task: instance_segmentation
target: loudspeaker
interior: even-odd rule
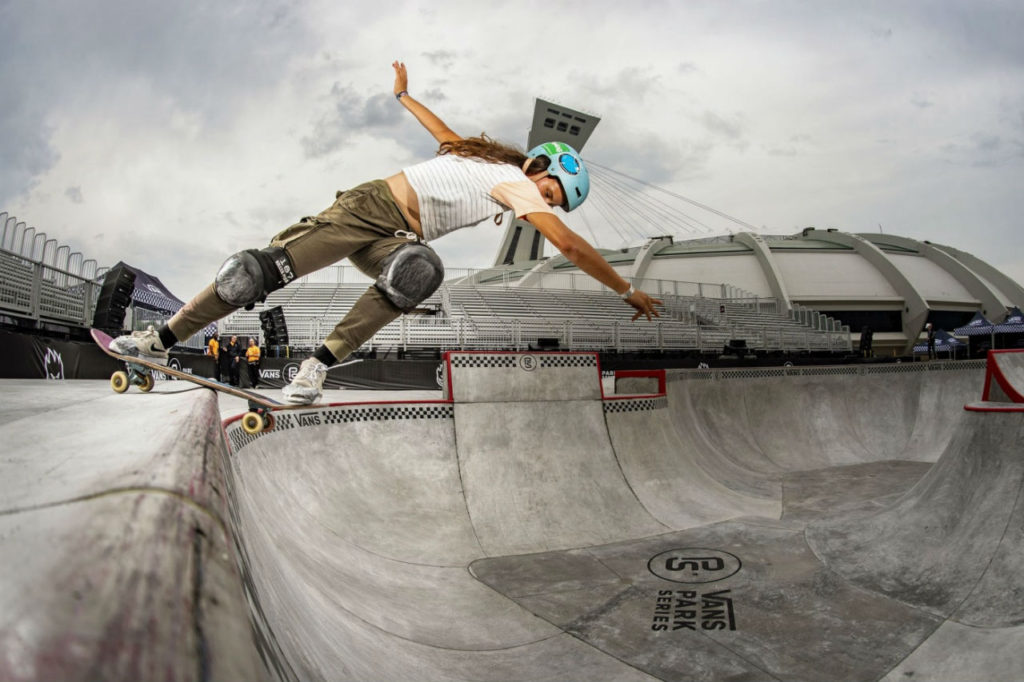
[[[265,343],[267,346],[276,345],[288,345],[289,341],[287,327],[283,310],[281,306],[278,306],[259,312],[260,321],[265,337]]]
[[[742,358],[747,354],[749,350],[746,343],[746,339],[730,339],[724,347],[723,350],[723,354],[728,355],[735,355],[740,358]]]
[[[107,332],[115,336],[122,331],[127,307],[131,304],[136,274],[123,266],[118,266],[106,273],[94,313],[93,327]]]

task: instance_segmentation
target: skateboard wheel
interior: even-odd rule
[[[274,427],[275,421],[272,413],[268,412],[264,416],[264,423],[265,421],[264,430],[267,431],[272,430]]]
[[[264,418],[259,414],[255,412],[248,412],[243,416],[241,424],[244,431],[249,434],[257,434],[264,430],[265,424]]]
[[[124,393],[129,388],[130,384],[127,373],[123,371],[116,371],[111,376],[110,383],[113,390],[118,393]]]
[[[150,374],[145,374],[142,378],[141,382],[139,385],[140,390],[144,392],[148,392],[152,390],[155,385],[155,381],[154,377]]]

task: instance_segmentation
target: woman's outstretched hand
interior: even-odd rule
[[[394,93],[395,95],[408,90],[408,77],[406,67],[403,62],[396,61],[392,63],[395,73]]]
[[[654,305],[663,305],[663,301],[659,299],[653,298],[641,290],[637,289],[629,298],[625,299],[628,304],[638,311],[631,318],[634,322],[644,314],[649,322],[652,320],[652,316],[661,317]]]

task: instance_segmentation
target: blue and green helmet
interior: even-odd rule
[[[526,154],[530,157],[546,156],[550,161],[547,170],[549,174],[557,178],[561,184],[566,200],[565,210],[571,211],[581,205],[588,195],[590,186],[589,174],[578,152],[570,146],[561,142],[547,142],[536,146]]]

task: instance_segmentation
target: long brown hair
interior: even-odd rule
[[[438,155],[452,154],[466,158],[474,158],[490,163],[499,163],[506,164],[521,168],[528,158],[525,153],[513,146],[496,141],[482,132],[479,136],[444,142],[440,144]],[[525,172],[530,175],[546,170],[547,164],[539,158],[535,158]]]

